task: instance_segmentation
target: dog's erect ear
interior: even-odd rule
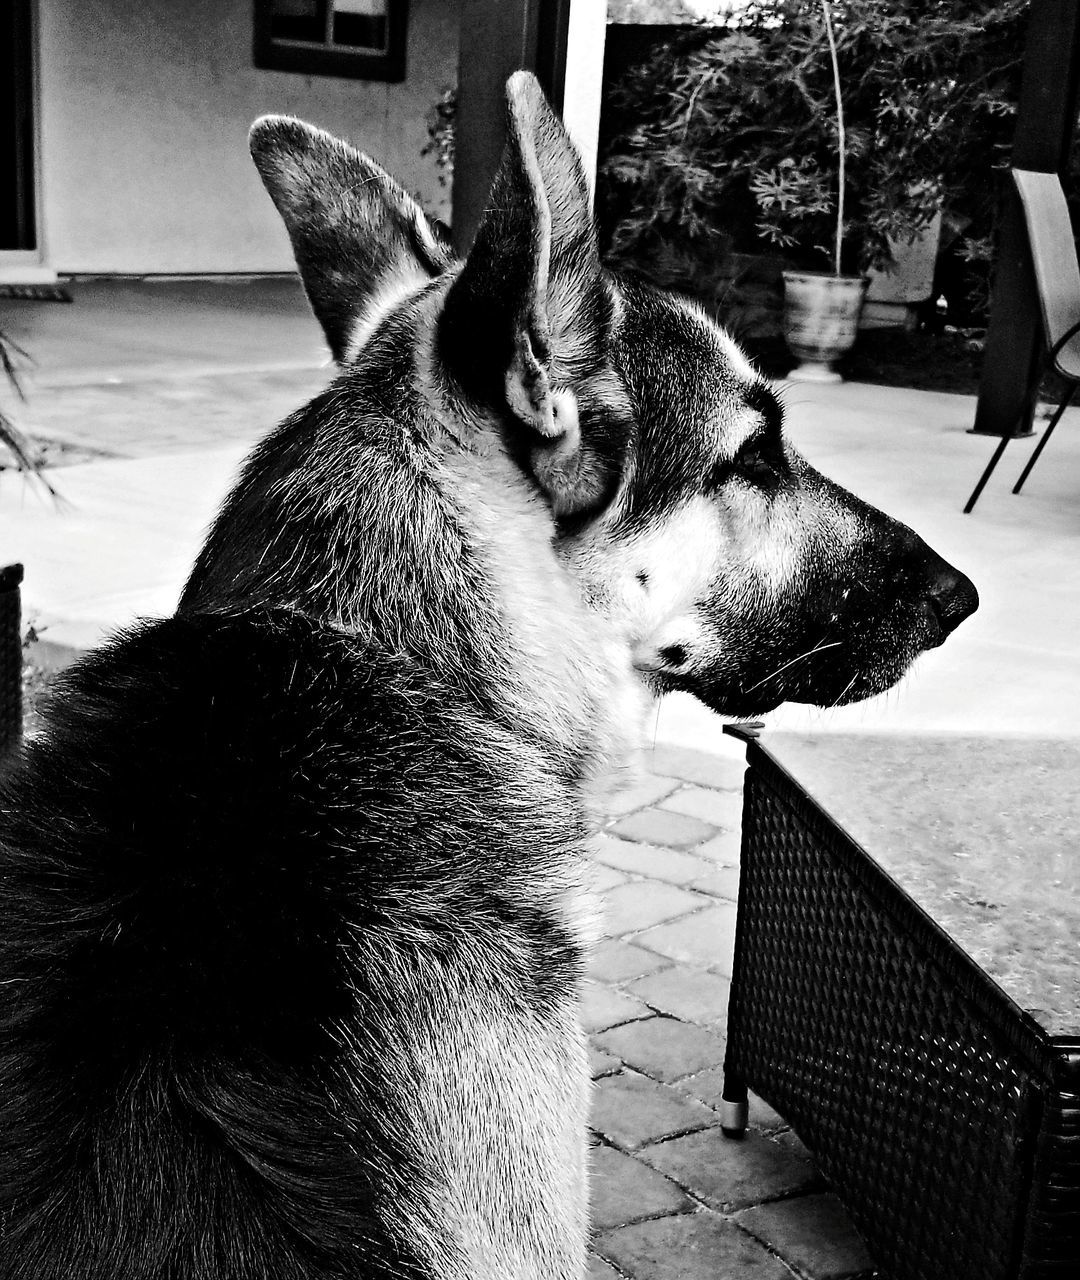
[[[488,205],[463,270],[451,289],[440,321],[440,353],[447,368],[466,394],[504,411],[527,429],[529,450],[548,444],[558,457],[555,467],[535,467],[542,484],[546,474],[585,479],[576,463],[578,421],[572,390],[579,379],[598,372],[599,348],[611,304],[603,285],[586,181],[577,152],[532,75],[518,71],[508,82],[508,140]]]
[[[289,117],[267,115],[254,122],[249,139],[252,155],[263,181],[285,223],[309,301],[324,330],[334,359],[341,360],[367,321],[377,314],[382,303],[442,272],[452,262],[449,250],[441,243],[416,202],[378,164],[326,132]]]

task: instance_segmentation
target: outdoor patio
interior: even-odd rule
[[[871,1260],[795,1134],[764,1103],[752,1102],[749,1135],[739,1143],[722,1137],[717,1116],[738,871],[741,751],[713,716],[684,698],[671,698],[660,710],[641,780],[616,800],[601,844],[598,883],[608,899],[607,939],[597,951],[585,1003],[596,1077],[594,1181],[595,1277],[625,1276],[635,1280],[736,1280],[747,1275],[828,1280],[874,1274]],[[64,499],[60,507],[18,475],[0,472],[0,559],[25,563],[24,615],[41,639],[28,650],[31,663],[56,664],[136,616],[170,611],[206,526],[250,444],[330,377],[318,332],[294,281],[73,285],[75,304],[11,302],[0,324],[37,362],[25,379],[28,401],[15,415],[26,431],[56,443],[61,463],[49,475]],[[895,735],[918,753],[920,736],[956,733],[991,744],[1000,737],[1075,739],[1080,731],[1080,410],[1071,410],[1020,498],[1008,491],[1034,442],[1015,442],[971,517],[960,509],[995,442],[968,434],[975,403],[967,397],[849,384],[785,389],[789,436],[818,468],[909,524],[975,581],[982,609],[894,691],[869,703],[833,711],[785,707],[768,719],[781,729]],[[974,757],[960,801],[976,813],[987,804]]]

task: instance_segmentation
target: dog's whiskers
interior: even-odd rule
[[[754,684],[742,690],[743,693],[748,693],[780,674],[795,664],[827,649],[841,647],[843,642],[835,641],[820,644],[788,661],[762,678]]]
[[[838,696],[830,704],[830,709],[834,708],[839,704],[852,688],[858,679],[857,673],[851,679]]]

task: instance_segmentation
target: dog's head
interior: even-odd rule
[[[465,264],[455,262],[412,199],[373,162],[330,136],[293,120],[267,117],[252,129],[252,153],[291,236],[308,295],[338,362],[362,364],[381,333],[422,300],[438,309],[431,358],[438,386],[463,418],[486,422],[550,510],[556,548],[591,606],[609,619],[630,648],[634,665],[652,691],[687,690],[723,714],[754,715],[787,700],[832,705],[864,698],[892,686],[921,651],[939,644],[978,604],[973,585],[906,528],[822,477],[784,440],[782,404],[735,344],[693,304],[608,273],[599,261],[586,182],[575,151],[532,77],[520,72],[509,81],[509,141],[486,211]]]

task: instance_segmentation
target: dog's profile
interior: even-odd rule
[[[45,727],[7,772],[0,803],[0,1278],[14,1280],[581,1280],[585,1272],[587,1071],[576,994],[595,917],[588,887],[589,835],[606,781],[632,750],[652,698],[685,689],[725,715],[755,714],[788,699],[831,705],[882,691],[977,607],[973,586],[908,530],[821,477],[784,441],[779,402],[733,344],[694,306],[601,269],[580,163],[531,76],[509,81],[509,141],[487,211],[465,264],[454,261],[409,196],[366,156],[294,119],[264,118],[252,130],[254,160],[288,227],[309,298],[342,369],[331,386],[256,449],[197,561],[176,617],[136,628],[80,662],[57,690]]]

